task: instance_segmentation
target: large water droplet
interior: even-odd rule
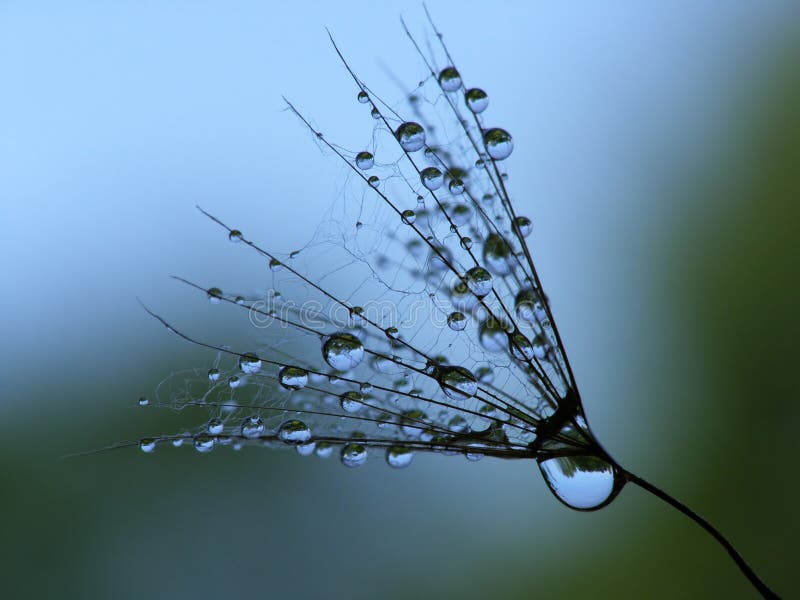
[[[197,451],[202,453],[206,453],[211,451],[214,447],[214,438],[206,434],[200,434],[194,437],[194,446]]]
[[[284,422],[280,427],[278,433],[278,438],[282,441],[288,444],[302,444],[308,442],[311,438],[311,432],[309,427],[304,422],[294,419]]]
[[[219,304],[223,298],[223,294],[221,290],[216,287],[212,287],[207,290],[207,296],[209,301],[213,304]]]
[[[368,170],[374,166],[374,157],[371,153],[366,151],[362,151],[357,154],[355,158],[355,162],[357,167],[362,170]]]
[[[340,396],[340,406],[345,412],[354,413],[360,411],[363,406],[364,398],[361,393],[354,391],[348,391]]]
[[[504,324],[496,318],[490,317],[483,322],[479,329],[479,339],[482,346],[489,352],[499,352],[503,351],[507,348],[508,340],[508,336]]]
[[[358,467],[364,464],[367,459],[367,450],[363,445],[354,442],[348,444],[343,447],[341,455],[341,460],[344,465],[351,468]]]
[[[245,353],[239,357],[239,367],[242,372],[246,374],[254,374],[261,370],[262,362],[255,353]]]
[[[147,453],[151,453],[155,450],[156,446],[156,440],[152,438],[142,438],[139,443],[139,448],[142,452]]]
[[[416,213],[412,210],[404,210],[401,214],[402,220],[405,224],[410,225],[414,223],[416,219]]]
[[[492,290],[493,285],[491,273],[481,267],[473,267],[465,274],[465,282],[471,292],[476,296],[481,298],[489,294]]]
[[[532,289],[523,289],[517,295],[515,299],[515,309],[517,316],[521,319],[530,323],[534,323],[538,321],[544,321],[546,318],[546,311],[544,305],[538,292]]]
[[[437,369],[437,379],[444,393],[449,397],[456,400],[464,400],[473,396],[477,393],[478,387],[477,380],[470,370],[460,366],[442,366]]]
[[[323,358],[334,370],[346,372],[353,369],[360,364],[364,355],[364,347],[358,338],[351,334],[344,332],[339,332],[328,337],[324,343],[322,349]]]
[[[386,460],[389,465],[394,468],[404,468],[410,465],[413,459],[413,452],[407,448],[399,446],[393,446],[387,449]]]
[[[255,438],[261,435],[265,428],[263,421],[258,415],[252,415],[252,416],[245,418],[241,426],[241,432],[244,437],[251,438]]]
[[[462,84],[462,80],[459,73],[455,67],[450,66],[445,68],[440,71],[438,78],[439,83],[443,91],[450,92],[458,90]]]
[[[430,191],[434,191],[438,189],[443,185],[444,177],[441,171],[435,167],[427,167],[420,172],[421,183]]]
[[[369,101],[369,97],[367,92],[362,90],[358,92],[357,97],[357,101],[362,104],[364,104],[368,102]]]
[[[579,510],[592,510],[600,508],[608,503],[614,496],[619,489],[617,472],[613,465],[602,459],[595,456],[565,456],[546,459],[539,462],[540,469],[550,489],[558,499],[571,508]]]
[[[230,241],[236,243],[242,241],[243,237],[241,231],[234,229],[229,232],[229,236],[228,236]]]
[[[467,322],[467,317],[462,313],[457,311],[450,314],[447,319],[448,326],[455,331],[462,331],[466,328]]]
[[[523,216],[519,216],[514,219],[514,222],[518,229],[520,234],[524,237],[527,237],[531,234],[533,226],[532,221],[527,217]]]
[[[292,366],[284,366],[279,373],[279,384],[286,389],[293,390],[299,390],[306,386],[308,382],[308,373],[304,370],[300,368]]]
[[[485,91],[479,88],[472,88],[465,93],[465,101],[468,107],[472,112],[477,114],[483,112],[488,106],[489,101],[488,96]]]
[[[424,129],[420,124],[413,122],[405,122],[399,126],[395,132],[395,136],[403,149],[408,152],[414,152],[420,150],[425,144],[425,133]]]
[[[484,244],[483,253],[484,263],[487,269],[496,275],[504,276],[511,273],[513,266],[513,252],[508,242],[501,236],[495,233],[491,233],[486,238]]]
[[[207,426],[207,430],[209,434],[216,435],[221,434],[224,428],[224,424],[222,420],[218,418],[213,418],[208,422]]]
[[[488,153],[490,157],[496,160],[502,160],[508,157],[513,150],[514,145],[511,135],[505,130],[498,128],[494,128],[484,131],[484,141]]]

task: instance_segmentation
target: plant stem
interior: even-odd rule
[[[708,533],[726,550],[737,566],[764,599],[780,599],[778,595],[768,587],[766,583],[762,580],[723,534],[705,519],[687,506],[661,489],[634,474],[622,469],[627,480],[634,483],[675,508],[698,524]]]

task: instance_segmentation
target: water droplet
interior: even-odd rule
[[[489,101],[488,96],[485,91],[479,88],[471,88],[465,94],[465,102],[468,107],[473,113],[478,114],[484,111],[488,106]]]
[[[463,193],[465,189],[464,182],[458,178],[454,178],[449,182],[448,187],[449,191],[454,195],[458,195]]]
[[[391,339],[396,339],[399,335],[399,331],[397,327],[391,326],[384,330],[384,332],[387,337]]]
[[[402,220],[405,224],[410,225],[414,223],[416,219],[416,213],[412,210],[406,210],[401,213]]]
[[[356,165],[359,169],[364,170],[368,170],[374,166],[374,157],[371,153],[366,151],[362,151],[357,154],[355,160]]]
[[[311,432],[309,427],[304,422],[294,419],[285,422],[281,425],[278,431],[278,438],[282,441],[288,444],[302,444],[308,442],[311,438]]]
[[[533,354],[539,359],[545,359],[547,355],[549,348],[549,344],[545,336],[540,333],[534,337],[532,344],[533,350]]]
[[[473,247],[473,242],[471,238],[467,237],[462,237],[460,240],[460,244],[463,249],[465,250],[469,250]]]
[[[318,457],[322,458],[326,458],[330,457],[333,451],[334,447],[330,443],[326,442],[317,442],[315,452]]]
[[[395,136],[403,149],[407,152],[414,152],[420,150],[425,144],[426,138],[424,128],[419,124],[415,122],[404,122],[399,126],[395,132]]]
[[[302,444],[300,444],[295,447],[297,453],[301,456],[308,456],[314,453],[316,445],[316,443],[312,441],[313,442],[309,442]]]
[[[479,382],[484,383],[492,383],[494,380],[494,371],[488,366],[483,366],[476,369],[475,374]]]
[[[241,385],[242,381],[238,376],[233,376],[228,379],[228,386],[232,389],[238,388]]]
[[[509,336],[509,349],[514,358],[521,361],[528,361],[532,359],[535,353],[534,348],[530,340],[521,333],[517,332]]]
[[[458,90],[462,84],[462,80],[459,73],[455,67],[450,66],[441,70],[438,77],[438,81],[443,91],[448,92],[452,92]]]
[[[208,370],[208,377],[209,381],[214,382],[218,381],[220,377],[220,373],[219,369],[215,368],[212,368]]]
[[[363,406],[364,398],[361,393],[354,391],[348,391],[340,396],[340,406],[345,412],[352,413],[359,412]]]
[[[515,309],[517,316],[521,319],[530,323],[534,323],[538,321],[542,321],[546,319],[546,312],[545,307],[538,292],[532,289],[523,289],[517,295],[515,299]]]
[[[210,452],[213,448],[215,443],[214,438],[206,434],[200,434],[194,437],[194,445],[195,449],[199,452],[204,453]]]
[[[502,160],[506,158],[512,153],[514,145],[511,135],[505,130],[498,128],[493,128],[484,131],[484,143],[490,157],[496,160]]]
[[[448,424],[448,428],[453,432],[458,433],[463,433],[468,432],[470,428],[465,418],[460,415],[456,415],[451,418]]]
[[[508,336],[504,324],[495,318],[491,317],[483,322],[479,329],[479,340],[484,349],[490,352],[499,352],[506,350],[508,343]]]
[[[457,331],[462,331],[466,328],[467,322],[467,317],[462,313],[457,311],[448,315],[447,321],[448,325],[452,330]]]
[[[465,282],[470,291],[476,296],[480,298],[484,297],[490,293],[493,287],[492,276],[487,270],[480,267],[473,267],[465,274]]]
[[[376,108],[378,107],[373,107],[371,110],[371,115],[373,119],[380,119],[381,117],[380,111]]]
[[[422,429],[427,424],[427,415],[420,410],[415,409],[413,410],[405,411],[400,418],[400,428],[402,433],[406,436],[412,438],[416,438],[420,436]]]
[[[213,304],[219,304],[224,296],[222,292],[219,288],[214,287],[207,289],[207,296],[209,301]]]
[[[239,367],[242,372],[246,374],[254,374],[260,371],[262,364],[261,360],[255,353],[245,353],[239,357]]]
[[[484,243],[483,252],[484,263],[489,271],[496,275],[502,276],[510,274],[513,268],[513,253],[510,245],[503,237],[495,233],[491,233],[487,237]]]
[[[367,181],[370,186],[374,188],[377,188],[379,184],[380,180],[378,176],[374,175],[373,175],[369,177]]]
[[[410,465],[413,459],[413,453],[410,449],[400,446],[392,446],[387,449],[386,456],[387,464],[394,468],[404,468]]]
[[[364,464],[367,459],[367,450],[363,445],[353,442],[345,445],[342,450],[341,456],[341,460],[344,465],[351,468],[358,467]]]
[[[140,397],[138,400],[138,405],[142,407],[149,405],[149,399],[145,397]]]
[[[230,241],[236,243],[240,242],[243,238],[242,233],[238,230],[234,229],[229,232],[229,236],[228,236]]]
[[[184,442],[184,438],[182,437],[177,437],[173,439],[172,439],[171,443],[173,447],[180,447],[182,446]]]
[[[369,97],[367,93],[367,92],[362,90],[358,93],[357,97],[357,101],[362,104],[364,104],[368,102],[369,101]]]
[[[279,384],[286,389],[293,390],[299,390],[306,386],[308,382],[308,373],[304,370],[300,368],[292,366],[285,366],[279,370]]]
[[[222,420],[218,418],[213,418],[208,422],[207,426],[207,430],[209,434],[214,435],[221,434],[224,428],[224,424]]]
[[[261,418],[257,415],[252,415],[252,416],[245,418],[241,426],[241,432],[244,437],[251,438],[259,437],[264,431],[265,427]]]
[[[345,372],[353,369],[360,364],[364,355],[364,347],[358,338],[349,333],[343,332],[339,332],[328,337],[325,341],[322,347],[322,355],[326,362],[335,370]]]
[[[269,262],[269,267],[270,271],[275,272],[277,272],[281,270],[283,266],[282,263],[278,260],[274,258],[272,258]]]
[[[527,237],[531,234],[533,225],[531,220],[527,217],[523,216],[517,216],[514,221],[522,237]]]
[[[443,185],[444,177],[441,171],[435,167],[427,167],[420,172],[420,178],[421,182],[428,190],[433,191],[437,190]]]
[[[438,368],[436,374],[437,380],[443,391],[449,397],[456,400],[463,400],[475,396],[478,390],[478,384],[476,379],[472,372],[465,368],[460,366],[443,366]]]
[[[472,208],[468,205],[463,203],[459,203],[454,206],[450,212],[451,219],[455,225],[464,225],[469,219],[472,214]]]
[[[615,495],[619,488],[616,470],[610,463],[595,456],[569,456],[550,458],[539,462],[540,469],[548,486],[557,498],[569,507],[579,510],[591,510],[600,508],[608,503]]]
[[[151,453],[155,450],[156,446],[156,440],[152,438],[142,438],[139,443],[139,448],[142,452],[147,453]]]

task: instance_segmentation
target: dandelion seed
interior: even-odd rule
[[[386,141],[401,151],[397,163],[376,165],[372,151],[348,152],[327,139],[291,102],[286,105],[320,146],[346,165],[365,197],[346,220],[346,228],[360,243],[341,241],[343,228],[308,249],[323,247],[327,263],[344,256],[336,272],[351,288],[344,296],[334,293],[325,278],[296,266],[300,261],[285,262],[215,216],[200,210],[226,232],[228,239],[265,260],[273,279],[314,298],[312,303],[297,307],[276,291],[258,298],[229,294],[178,278],[213,302],[243,311],[265,338],[257,351],[242,352],[187,335],[148,309],[144,309],[171,333],[215,353],[214,365],[168,399],[172,407],[203,409],[206,419],[193,429],[173,436],[147,437],[131,444],[151,454],[159,443],[180,447],[187,440],[201,454],[218,447],[293,447],[299,455],[327,458],[338,452],[344,467],[364,465],[370,454],[380,453],[391,468],[408,468],[416,454],[459,455],[472,462],[489,457],[535,461],[546,484],[558,500],[574,510],[596,510],[610,504],[627,483],[634,483],[682,511],[712,534],[728,551],[751,582],[767,598],[772,593],[716,529],[672,497],[621,467],[602,447],[588,426],[574,375],[526,240],[533,228],[531,219],[517,214],[509,192],[506,169],[497,165],[511,157],[515,142],[505,128],[484,126],[489,96],[480,88],[468,87],[431,21],[439,42],[438,57],[423,52],[414,37],[405,29],[429,75],[408,98],[408,109],[390,108],[358,77],[335,44],[334,49],[356,85],[358,102],[369,106],[374,121],[364,126],[374,152]],[[291,345],[268,342],[272,325],[281,328],[280,340],[291,339]],[[377,214],[385,215],[385,227],[375,241],[367,238],[380,224]],[[362,227],[361,214],[370,205],[370,227]]]

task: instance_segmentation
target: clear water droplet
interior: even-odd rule
[[[212,368],[208,370],[208,377],[209,381],[214,382],[218,381],[220,378],[220,373],[219,369],[215,368]]]
[[[374,156],[370,152],[366,151],[362,151],[357,154],[355,158],[355,162],[357,167],[362,170],[368,170],[374,166]]]
[[[515,311],[518,317],[527,322],[532,323],[545,320],[547,315],[544,304],[541,299],[540,295],[535,290],[528,288],[520,291],[515,298]]]
[[[455,67],[450,66],[441,70],[438,77],[438,81],[443,91],[448,92],[452,92],[458,90],[462,84],[462,80],[459,73]]]
[[[229,232],[229,240],[234,243],[237,243],[242,241],[243,237],[242,233],[238,230],[234,229]]]
[[[464,182],[458,178],[454,178],[449,182],[448,187],[449,191],[454,195],[458,195],[463,193],[465,189]]]
[[[255,438],[260,436],[264,432],[265,428],[263,421],[258,415],[252,415],[252,416],[245,418],[241,426],[241,433],[244,437],[251,438]]]
[[[449,328],[455,331],[462,331],[466,328],[467,324],[467,317],[461,312],[456,311],[449,314],[447,320]]]
[[[278,438],[285,443],[290,444],[302,444],[308,442],[311,438],[311,429],[303,422],[297,419],[293,419],[283,423],[278,430]]]
[[[460,244],[463,249],[465,250],[469,250],[473,247],[473,242],[471,238],[469,237],[462,237],[460,240]]]
[[[416,219],[416,213],[412,210],[406,210],[401,213],[401,218],[404,224],[410,225],[414,223]]]
[[[239,367],[242,372],[246,374],[254,374],[260,371],[262,364],[261,360],[255,353],[245,353],[239,357]]]
[[[420,180],[424,187],[431,191],[434,191],[440,188],[443,184],[444,180],[444,176],[438,168],[434,167],[427,167],[420,172]]]
[[[224,428],[224,424],[222,420],[218,418],[213,418],[208,422],[207,426],[207,430],[209,434],[213,435],[217,435],[221,434]]]
[[[285,366],[279,370],[279,382],[282,387],[289,390],[298,390],[304,388],[308,382],[308,373],[303,369],[293,366]]]
[[[380,182],[379,176],[373,175],[369,177],[367,181],[370,186],[374,188],[377,188]]]
[[[386,461],[392,468],[404,468],[409,466],[413,459],[413,453],[410,449],[400,446],[392,446],[387,449],[386,456]]]
[[[415,152],[421,149],[425,144],[426,138],[424,128],[419,124],[415,122],[404,122],[399,126],[395,132],[395,136],[403,150],[407,152]]]
[[[343,332],[339,332],[328,337],[323,344],[322,349],[322,355],[327,364],[337,371],[346,372],[351,370],[358,366],[362,360],[364,355],[364,348],[360,340],[355,336],[349,333]]]
[[[282,263],[278,260],[274,258],[272,258],[269,262],[269,267],[270,271],[275,272],[277,272],[281,270],[283,266]]]
[[[532,221],[527,217],[523,216],[519,216],[515,218],[514,222],[519,232],[522,237],[527,237],[531,234],[533,226]]]
[[[616,470],[613,465],[598,457],[590,456],[565,456],[546,459],[539,462],[540,469],[548,486],[555,496],[566,505],[576,510],[593,510],[603,507],[615,496],[621,486]]]
[[[377,120],[381,118],[381,114],[377,107],[372,107],[370,115],[371,113],[372,118]]]
[[[219,304],[223,298],[223,294],[221,289],[214,287],[207,289],[207,296],[210,303],[215,304]]]
[[[138,405],[142,407],[148,406],[149,404],[149,399],[145,397],[140,397],[138,400]]]
[[[514,358],[521,361],[528,361],[532,359],[535,353],[533,345],[529,339],[521,333],[517,332],[508,337],[509,341],[509,350]]]
[[[492,291],[493,285],[492,275],[485,269],[481,267],[473,267],[465,274],[465,282],[470,291],[476,296],[480,298],[484,297]]]
[[[514,146],[511,135],[503,129],[499,128],[492,128],[484,131],[484,143],[490,157],[496,160],[502,160],[506,158],[512,153]]]
[[[489,101],[488,96],[485,91],[479,88],[471,88],[465,94],[465,102],[467,106],[473,113],[478,114],[483,112],[488,106]]]
[[[364,398],[361,393],[354,391],[348,391],[340,396],[340,405],[343,410],[348,413],[355,413],[360,411],[363,406]]]
[[[316,445],[315,452],[318,457],[323,458],[329,458],[332,454],[334,449],[333,445],[327,442],[317,442]]]
[[[484,349],[490,352],[499,352],[506,350],[508,343],[508,336],[504,324],[497,319],[490,317],[483,322],[479,329],[479,340]]]
[[[513,268],[513,252],[508,242],[501,236],[495,233],[490,233],[484,242],[483,251],[484,264],[489,271],[496,275],[501,276],[510,274]]]
[[[152,438],[142,438],[139,443],[139,448],[142,452],[147,453],[151,453],[155,450],[156,446],[156,440]]]
[[[366,91],[361,90],[357,95],[357,101],[362,104],[366,104],[369,100],[369,96]]]
[[[301,456],[309,456],[314,453],[316,447],[316,443],[312,441],[313,442],[309,442],[297,445],[295,448],[296,452]]]
[[[436,377],[439,384],[444,393],[449,397],[456,400],[463,400],[475,396],[478,390],[478,385],[477,380],[471,371],[461,366],[440,366],[436,372]]]
[[[350,468],[362,466],[367,461],[367,451],[364,446],[356,442],[352,442],[345,445],[342,450],[341,457],[342,464]]]
[[[202,453],[206,453],[213,450],[215,441],[214,438],[207,434],[201,434],[194,437],[194,446],[197,451]]]
[[[237,388],[242,384],[242,380],[237,376],[231,376],[228,380],[228,384],[229,388],[233,389]]]

